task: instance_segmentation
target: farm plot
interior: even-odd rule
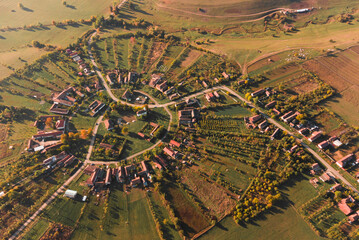
[[[144,65],[143,71],[148,72],[151,68],[153,64],[157,61],[162,54],[164,50],[166,47],[166,43],[162,42],[154,42],[151,47],[150,49]]]
[[[157,64],[157,68],[161,69],[161,71],[166,72],[167,72],[173,62],[181,54],[184,49],[182,46],[177,46],[173,45],[168,47]]]
[[[182,181],[204,204],[209,210],[211,214],[219,218],[230,212],[235,205],[235,198],[231,192],[226,189],[222,187],[217,185],[215,182],[209,181],[205,178],[201,176],[198,172],[194,172],[193,170],[187,170],[182,172]]]
[[[45,232],[46,232],[50,225],[50,223],[45,219],[41,218],[39,219],[38,219],[28,232],[24,235],[23,239],[26,240],[36,240],[40,239]]]
[[[183,69],[186,69],[196,62],[198,58],[202,56],[204,53],[200,51],[191,49],[185,49],[174,61],[170,66],[168,72],[165,74],[169,77],[175,77],[179,75]]]
[[[152,41],[148,41],[145,37],[143,39],[142,37],[142,42],[140,48],[138,56],[137,65],[137,70],[138,72],[142,72],[143,64],[144,66],[145,61],[148,51],[149,48],[151,48],[153,42]]]
[[[305,68],[316,73],[324,81],[336,89],[339,93],[337,98],[331,101],[324,104],[336,113],[344,120],[350,124],[356,125],[359,114],[359,109],[357,109],[359,102],[358,96],[359,94],[359,82],[357,78],[359,74],[359,60],[358,47],[350,48],[333,56],[325,56],[309,61],[304,64]]]
[[[128,51],[128,65],[130,70],[137,70],[137,66],[138,58],[140,53],[141,43],[141,38],[137,39],[136,39],[133,37],[131,37],[129,42]]]

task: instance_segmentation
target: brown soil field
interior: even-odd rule
[[[254,63],[248,67],[248,72],[251,72],[255,70],[259,69],[263,67],[271,64],[282,59],[283,58],[279,55],[281,54],[277,54],[260,60]],[[270,60],[272,61],[269,61]]]
[[[182,182],[187,185],[198,198],[203,202],[213,216],[214,214],[217,218],[221,218],[227,213],[232,210],[236,203],[234,199],[221,187],[212,182],[209,182],[199,176],[199,173],[188,169],[183,172]]]
[[[185,61],[182,61],[180,66],[181,68],[185,68],[191,65],[201,56],[202,56],[203,53],[199,51],[193,50],[191,50],[188,55],[184,60]]]
[[[148,61],[146,62],[146,66],[144,67],[144,71],[148,71],[153,64],[161,55],[166,45],[166,43],[160,42],[154,42],[150,50],[148,57]]]
[[[202,230],[209,226],[209,222],[207,220],[197,208],[187,198],[181,191],[178,187],[174,186],[168,189],[171,200],[170,200],[174,207],[180,219],[183,223],[185,232],[187,232],[188,236],[191,237]]]
[[[308,79],[304,77],[303,77],[296,79],[290,82],[291,85],[293,85],[293,87],[291,87],[292,90],[298,94],[302,94],[307,93],[312,91],[318,87],[318,83],[314,81],[308,81]]]
[[[333,56],[324,56],[308,61],[303,64],[304,68],[317,74],[320,78],[338,91],[338,98],[330,102],[326,103],[326,106],[330,108],[350,124],[356,126],[358,125],[357,120],[359,116],[359,74],[359,45],[348,49]]]

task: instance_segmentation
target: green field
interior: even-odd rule
[[[231,217],[227,217],[207,233],[203,235],[200,239],[244,239],[248,240],[253,239],[291,239],[295,240],[308,239],[322,239],[315,234],[299,214],[297,209],[303,204],[318,195],[317,191],[309,182],[307,177],[302,176],[286,183],[281,189],[282,192],[287,199],[286,201],[282,201],[281,204],[266,212],[252,222],[251,222],[244,227],[236,224]]]
[[[46,219],[40,218],[41,219],[37,220],[30,230],[28,231],[22,239],[27,240],[36,240],[41,238],[41,237],[46,231],[49,228],[50,224]]]
[[[81,208],[83,207],[84,203],[85,202],[81,202],[63,197],[57,197],[54,203],[52,203],[51,207],[47,208],[43,215],[45,217],[52,221],[64,224],[64,225],[71,226],[73,227],[80,216],[81,212]]]
[[[128,195],[117,186],[111,186],[111,191],[108,202],[108,212],[104,216],[103,203],[98,206],[94,205],[95,200],[91,200],[86,208],[77,228],[72,236],[72,239],[135,239],[146,239],[150,240],[159,238],[157,234],[154,222],[145,197],[145,192],[138,189],[133,189]],[[99,226],[103,223],[104,229],[102,232]]]

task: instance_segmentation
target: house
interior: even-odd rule
[[[134,187],[138,187],[142,182],[140,177],[138,177],[132,180],[131,181],[131,186]]]
[[[115,126],[114,122],[110,119],[105,119],[104,122],[104,124],[107,130],[109,131],[113,130]]]
[[[128,83],[131,83],[136,81],[137,79],[138,74],[135,72],[129,72],[127,77]]]
[[[50,110],[50,112],[62,115],[66,115],[70,112],[69,111],[68,109],[60,108],[58,103],[54,103],[50,108],[49,112]]]
[[[336,163],[339,167],[343,168],[347,166],[347,165],[350,161],[355,160],[355,156],[354,154],[350,154],[337,161]]]
[[[92,113],[91,116],[95,116],[98,112],[106,106],[105,104],[98,100],[93,101],[91,104],[90,104],[88,108],[90,109]]]
[[[307,139],[311,142],[312,142],[316,140],[322,136],[323,135],[321,131],[316,131],[312,133],[312,135]]]
[[[31,137],[35,140],[41,140],[39,141],[50,139],[48,138],[55,139],[60,139],[60,137],[63,133],[63,131],[57,130],[50,132],[44,132],[36,134]]]
[[[116,178],[117,176],[117,181],[121,183],[125,182],[126,175],[125,168],[122,166],[121,165],[118,169],[117,175]]]
[[[214,97],[213,93],[207,93],[205,96],[208,102],[211,102],[214,98]]]
[[[307,135],[309,133],[309,129],[307,128],[303,128],[299,130],[299,133],[302,135]]]
[[[357,213],[359,212],[355,213],[349,216],[348,218],[348,222],[351,224],[355,222],[359,219],[359,214]]]
[[[293,120],[299,115],[301,114],[298,112],[294,112],[296,113],[292,114],[289,116],[283,119],[284,122],[287,123],[291,122]]]
[[[174,140],[170,140],[169,145],[172,147],[176,147],[180,148],[181,147],[181,143],[178,142]]]
[[[281,116],[280,120],[281,118],[282,121],[288,117],[293,114],[293,111],[290,111],[286,113],[282,116]]]
[[[221,97],[220,96],[218,92],[216,91],[214,91],[213,94],[217,99]]]
[[[289,151],[291,153],[293,153],[299,146],[298,145],[294,145]]]
[[[55,126],[57,130],[64,130],[65,128],[66,122],[67,121],[63,119],[59,119],[58,121],[57,119]]]
[[[322,141],[322,142],[318,144],[318,147],[323,150],[327,149],[330,145],[331,144],[327,141]]]
[[[146,108],[143,109],[136,112],[136,116],[138,117],[142,116],[147,115],[147,111]]]
[[[171,149],[167,147],[166,146],[163,150],[166,154],[170,156],[171,158],[176,159],[178,156],[176,151],[174,151]]]
[[[336,184],[330,188],[330,190],[336,192],[334,191],[339,191],[343,189],[343,188],[341,184],[338,183]]]
[[[253,116],[249,118],[249,120],[251,123],[255,123],[262,119],[262,115],[260,114]]]
[[[69,198],[74,199],[77,195],[77,191],[72,190],[68,189],[67,191],[66,189],[64,196]]]
[[[202,81],[202,84],[204,88],[208,88],[208,84],[204,81]]]
[[[136,170],[135,166],[133,165],[129,165],[125,167],[125,175],[128,177],[130,177],[133,171]]]
[[[326,182],[332,181],[331,180],[331,176],[328,175],[328,173],[323,173],[319,178],[321,181]]]
[[[106,76],[106,78],[110,85],[114,85],[114,83],[116,80],[117,76],[116,72],[109,72]]]
[[[277,128],[271,136],[271,140],[273,140],[277,137],[281,130],[278,128]]]
[[[96,171],[97,167],[94,165],[90,165],[88,166],[84,169],[84,173],[88,175],[92,175],[92,173]]]
[[[261,95],[265,93],[266,90],[264,89],[260,89],[252,93],[251,94],[252,97],[256,97]]]
[[[125,91],[121,98],[124,100],[129,101],[133,101],[131,100],[135,97],[134,96],[129,89],[125,89],[127,90]]]
[[[314,163],[311,168],[312,168],[312,170],[316,173],[321,171],[322,170],[319,164],[318,163]]]
[[[281,112],[275,108],[273,108],[272,111],[273,113],[277,115],[277,116],[281,114]]]
[[[165,81],[161,83],[156,85],[156,89],[163,93],[164,92],[168,89],[167,82],[168,81]]]
[[[268,120],[265,120],[258,125],[259,129],[261,129],[262,130],[266,128],[269,124],[267,121]]]
[[[98,175],[100,171],[100,169],[96,168],[94,172],[92,173],[90,178],[88,179],[87,183],[89,187],[93,187],[94,186],[97,179]]]
[[[270,102],[264,106],[266,107],[264,108],[268,109],[274,107],[276,105],[276,101],[272,101]]]
[[[145,172],[146,174],[146,176],[149,172],[149,170],[147,166],[145,161],[141,161],[142,172]]]
[[[338,204],[339,209],[346,215],[347,215],[351,214],[354,210],[353,211],[353,207],[349,206],[350,203],[350,205],[354,204],[355,206],[355,199],[349,195],[347,198],[341,199],[341,200]]]
[[[160,156],[156,155],[155,158],[156,161],[161,164],[164,168],[168,168],[167,160]]]
[[[144,140],[145,136],[142,132],[138,132],[137,135],[142,138],[143,138]]]
[[[69,95],[73,93],[76,93],[76,89],[73,87],[69,87],[67,88],[58,94],[55,95],[52,99],[54,102],[55,103],[64,105],[69,107],[73,106],[76,101],[76,99],[70,96]]]
[[[186,109],[178,111],[179,124],[181,125],[182,124],[188,125],[193,123],[197,121],[198,113],[198,111],[194,108],[186,108]]]
[[[156,86],[158,82],[162,80],[162,77],[160,75],[156,74],[152,74],[151,77],[151,79],[149,83],[149,86],[154,87]]]
[[[159,170],[163,170],[163,168],[161,164],[160,164],[156,158],[153,160],[153,161],[155,165],[155,167],[159,169]]]
[[[226,80],[229,79],[230,76],[225,72],[222,72],[222,75]]]
[[[112,170],[111,168],[108,168],[106,172],[105,185],[110,185],[111,184]]]
[[[175,90],[174,86],[171,87],[165,91],[164,92],[165,95],[169,95],[170,94]]]

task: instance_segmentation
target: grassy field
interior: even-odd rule
[[[24,25],[35,24],[35,25],[40,22],[43,24],[51,24],[51,20],[60,21],[68,19],[79,20],[83,18],[87,19],[94,15],[105,14],[109,13],[109,6],[115,1],[105,0],[101,0],[88,4],[88,2],[83,0],[73,0],[67,1],[67,6],[64,5],[63,2],[54,0],[49,0],[45,2],[37,0],[29,0],[22,2],[23,8],[19,7],[20,2],[16,2],[9,0],[2,1],[2,7],[0,11],[0,29],[7,26],[14,27],[23,27]]]
[[[58,197],[55,201],[51,206],[49,209],[48,207],[42,215],[52,221],[56,222],[61,223],[68,226],[74,226],[77,220],[80,217],[81,209],[85,203],[63,197]]]
[[[35,223],[31,228],[25,235],[22,239],[27,240],[37,240],[41,238],[41,237],[46,231],[49,227],[50,224],[49,223],[46,219],[40,218]]]
[[[245,226],[239,226],[229,217],[226,218],[202,237],[199,239],[254,239],[291,239],[295,240],[304,239],[322,239],[315,234],[299,214],[297,209],[303,204],[318,195],[317,191],[309,182],[307,177],[301,176],[289,182],[282,187],[281,190],[287,200],[282,202],[274,208],[263,214],[259,218]]]
[[[86,208],[83,216],[80,221],[79,226],[75,231],[71,239],[117,239],[120,237],[124,239],[159,239],[156,231],[154,222],[145,197],[145,192],[139,189],[134,189],[128,194],[122,191],[118,184],[115,186],[111,186],[111,191],[108,202],[108,212],[104,215],[102,202],[99,206],[94,205],[94,200],[91,201]],[[104,229],[102,232],[99,226],[103,223]]]

